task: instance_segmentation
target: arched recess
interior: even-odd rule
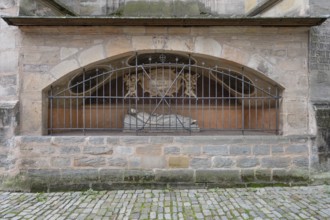
[[[279,133],[279,114],[281,93],[284,88],[280,85],[259,72],[235,62],[206,55],[161,50],[153,51],[147,51],[130,52],[96,62],[67,74],[52,84],[44,90],[47,97],[47,103],[44,109],[47,113],[46,128],[48,134],[55,134],[65,132],[97,133],[110,131],[114,132],[137,133],[162,133],[179,134],[184,133],[205,134],[228,131],[233,132],[254,132]]]

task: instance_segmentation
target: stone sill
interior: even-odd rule
[[[22,16],[2,16],[1,18],[5,20],[9,25],[20,26],[251,26],[274,27],[310,27],[320,25],[327,20],[328,17],[272,17],[264,18],[258,17],[254,18],[240,17],[232,17],[228,18],[220,17],[212,17],[200,18],[196,17],[186,18],[160,17],[150,18],[152,17],[77,17],[44,17]]]

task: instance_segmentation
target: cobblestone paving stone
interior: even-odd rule
[[[252,219],[260,220],[269,219],[330,219],[330,186],[324,186],[297,187],[241,188],[229,189],[163,190],[130,190],[108,191],[96,191],[90,190],[82,192],[50,193],[24,193],[0,192],[0,219],[43,219],[47,220],[76,219],[169,219]]]

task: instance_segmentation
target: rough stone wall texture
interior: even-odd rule
[[[239,16],[243,15],[259,4],[266,0],[234,0],[236,1],[228,0],[92,0],[75,0],[71,1],[61,0],[55,0],[60,4],[79,15],[91,15],[95,16],[100,15],[131,16],[160,16],[164,17],[173,16],[201,16],[205,15],[230,16],[234,15]],[[309,0],[285,0],[269,10],[263,13],[263,16],[305,16],[308,12]],[[21,9],[20,13],[24,15],[58,15],[40,0],[21,0]],[[130,7],[135,7],[130,10]]]
[[[270,9],[262,13],[261,16],[266,17],[274,17],[289,16],[293,17],[300,16],[305,16],[309,14],[309,0],[283,0]]]
[[[8,100],[18,100],[18,90],[19,80],[18,73],[19,69],[18,68],[19,56],[20,36],[19,31],[17,27],[8,26],[1,18],[0,21],[0,93],[1,101]],[[13,0],[4,0],[0,2],[0,15],[17,15],[18,12],[17,1]]]
[[[318,27],[313,27],[310,32],[310,45],[309,58],[310,80],[310,91],[311,101],[314,105],[316,122],[318,128],[317,130],[318,162],[313,165],[315,169],[321,172],[330,172],[330,95],[330,36],[330,20],[327,20],[324,24]],[[330,7],[330,2],[325,0],[310,0],[310,11],[311,15],[329,15]]]
[[[142,50],[148,50],[152,51],[159,50],[201,54],[233,61],[256,70],[277,82],[284,87],[281,117],[283,119],[281,129],[285,135],[296,134],[309,134],[308,83],[308,70],[307,66],[308,52],[308,28],[302,28],[219,27],[190,28],[162,27],[78,27],[34,27],[21,27],[23,37],[21,54],[22,58],[21,66],[23,75],[21,93],[21,130],[22,134],[40,135],[45,127],[42,123],[42,104],[47,102],[42,97],[42,91],[55,81],[75,70],[124,53]]]
[[[24,178],[32,178],[29,182],[31,188],[47,187],[52,190],[58,186],[85,184],[91,184],[96,187],[102,184],[118,184],[131,183],[135,184],[162,183],[205,184],[215,184],[222,185],[231,184],[244,185],[250,183],[279,183],[306,182],[309,178],[309,169],[311,161],[310,152],[313,142],[309,137],[298,136],[281,137],[275,136],[253,137],[231,136],[187,137],[129,137],[125,136],[109,137],[96,136],[92,137],[76,137],[22,136],[16,138],[16,146],[20,151],[19,167]]]
[[[15,140],[14,136],[18,134],[18,130],[19,116],[18,108],[19,106],[17,101],[8,101],[4,102],[0,101],[0,185],[3,180],[10,176],[14,176],[18,173],[17,164],[16,164],[18,157],[15,145]]]
[[[102,15],[131,16],[135,15],[144,16],[161,16],[165,17],[173,15],[181,15],[179,16],[190,15],[198,16],[207,13],[215,15],[227,16],[238,15],[243,15],[246,9],[255,2],[248,3],[243,0],[237,0],[233,1],[229,0],[159,0],[106,0],[92,0],[94,1],[78,0],[69,1],[63,0],[55,0],[60,4],[80,15]],[[21,14],[29,14],[34,13],[40,15],[44,15],[47,13],[53,13],[39,0],[21,0]],[[135,10],[140,12],[135,14],[129,13],[122,13],[126,6],[129,7],[134,5],[136,7],[142,7],[137,10]],[[199,14],[190,14],[191,10],[187,9],[191,7],[179,8],[183,5],[187,6],[188,3],[192,8],[190,9],[195,9],[199,11]],[[162,12],[158,14],[153,13],[153,8]]]

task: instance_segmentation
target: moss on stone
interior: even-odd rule
[[[30,191],[31,186],[30,182],[26,177],[25,175],[16,175],[18,176],[10,177],[4,177],[2,178],[2,182],[0,186],[0,190],[7,191]]]

